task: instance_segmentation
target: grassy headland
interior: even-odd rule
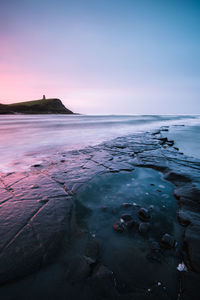
[[[61,101],[60,99],[52,98],[48,99],[43,99],[30,101],[15,103],[7,105],[1,104],[0,105],[0,114],[14,114],[18,113],[27,114],[73,114],[73,112],[65,107]]]

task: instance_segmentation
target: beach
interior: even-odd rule
[[[200,169],[199,142],[200,116],[34,116],[15,115],[15,117],[5,116],[1,117],[1,151],[2,155],[0,181],[1,247],[0,262],[0,295],[5,299],[89,299],[198,299],[198,284],[200,277],[200,214]]]

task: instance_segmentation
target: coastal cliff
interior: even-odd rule
[[[7,105],[1,104],[0,105],[0,114],[14,114],[18,113],[27,114],[73,114],[73,112],[65,107],[60,99],[52,98],[51,99],[33,100],[35,101],[21,102]]]

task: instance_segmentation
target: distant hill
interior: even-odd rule
[[[67,109],[63,104],[60,99],[52,98],[53,99],[48,99],[36,100],[24,102],[15,103],[7,105],[3,104],[0,104],[0,114],[14,114],[18,113],[27,114],[74,114],[71,110]]]

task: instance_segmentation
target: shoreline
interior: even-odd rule
[[[131,135],[115,139],[96,146],[86,148],[82,150],[76,150],[60,154],[50,163],[46,162],[34,165],[30,171],[16,173],[2,174],[0,179],[1,189],[1,207],[5,209],[5,219],[1,221],[4,229],[0,258],[1,264],[0,279],[2,284],[10,281],[27,275],[52,262],[52,257],[58,254],[64,237],[68,237],[65,246],[69,243],[73,231],[78,232],[77,227],[74,223],[74,197],[81,187],[86,186],[93,179],[106,173],[112,174],[124,172],[134,172],[134,168],[148,168],[162,173],[165,179],[175,185],[174,192],[178,205],[178,221],[184,228],[184,242],[182,252],[183,260],[189,271],[180,273],[179,289],[177,295],[173,295],[173,299],[185,299],[197,297],[199,275],[200,271],[200,261],[199,257],[200,241],[198,234],[200,230],[199,205],[198,200],[200,196],[199,183],[200,160],[191,158],[180,153],[172,143],[166,139],[164,128],[156,132]],[[114,279],[111,275],[112,270],[104,269],[102,275],[109,278],[109,289],[113,292],[113,296],[123,300],[124,294],[120,294],[119,289],[112,284]],[[95,283],[99,284],[98,272],[81,258],[79,264],[87,270],[98,273],[93,274]],[[139,294],[142,299],[150,295],[143,291]],[[0,292],[7,292],[6,286],[0,288]],[[88,277],[87,271],[81,280],[85,281]],[[129,299],[134,298],[134,293],[128,295]],[[13,225],[16,215],[18,224]],[[160,299],[166,299],[164,293]],[[152,292],[151,297],[155,296]]]

